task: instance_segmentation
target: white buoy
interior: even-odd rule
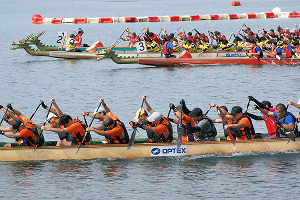
[[[281,12],[281,8],[277,7],[276,7],[271,11],[276,15],[277,15]]]

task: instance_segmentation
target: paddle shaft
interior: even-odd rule
[[[41,102],[39,102],[39,104],[31,116],[30,119],[31,120],[39,108],[41,104]]]
[[[211,105],[209,108],[204,115],[207,115],[211,108]]]
[[[177,145],[177,149],[179,149],[179,148],[182,144],[182,137],[183,135],[181,134],[182,130],[182,128],[179,127],[179,123],[182,127],[183,123],[182,125],[183,110],[183,106],[182,102],[180,102],[181,106],[180,119],[177,123],[178,123],[177,127],[178,137]],[[181,130],[179,130],[180,128]]]
[[[137,125],[136,123],[133,127],[134,130],[129,141],[127,150],[131,148],[133,146],[136,133]],[[144,102],[144,98],[143,100],[140,108],[139,114],[137,119],[141,118],[140,117],[140,116]]]
[[[231,142],[233,145],[234,147],[235,145],[235,141],[233,136],[230,130],[228,129],[226,129],[229,137],[231,141]],[[223,118],[221,113],[220,112],[220,108],[218,108],[218,111],[222,121],[225,122],[225,119]],[[224,127],[224,125],[222,126],[225,131]]]
[[[6,108],[6,110],[1,120],[0,125],[0,127],[4,119],[4,117],[7,113],[8,112],[8,108]]]
[[[182,26],[180,24],[180,26],[174,33],[174,37],[177,32]]]
[[[88,132],[89,131],[85,131],[85,134],[78,148],[76,153],[74,154],[77,155],[78,151],[79,153],[80,148],[85,140],[86,136]],[[97,108],[96,111],[96,112],[93,117],[91,121],[89,126],[88,127],[91,127],[92,123],[93,122],[98,111],[102,103],[100,101],[100,103]],[[87,127],[87,123],[85,116],[84,114],[83,118],[84,116],[84,120]]]

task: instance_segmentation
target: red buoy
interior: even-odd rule
[[[36,15],[33,15],[32,19],[32,23],[37,23],[41,20],[39,19],[42,19],[42,16],[38,14],[34,14]]]
[[[232,1],[231,4],[233,6],[241,6],[241,5],[239,1]]]

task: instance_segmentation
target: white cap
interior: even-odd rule
[[[105,112],[104,108],[101,106],[100,106],[99,110],[98,107],[96,108],[95,109],[93,113],[94,114],[98,113],[102,112]],[[97,113],[97,108],[98,110],[98,111]]]
[[[154,114],[153,112],[151,116],[146,119],[150,122],[152,122],[158,120],[159,120],[163,117],[162,116],[159,112],[154,112]]]
[[[52,117],[58,117],[56,115],[50,112],[48,115],[47,120],[47,121],[51,120]]]

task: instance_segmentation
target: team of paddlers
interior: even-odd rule
[[[268,137],[274,138],[285,137],[293,138],[298,136],[298,132],[297,123],[300,122],[300,113],[296,116],[286,110],[288,106],[280,103],[274,109],[269,101],[263,101],[261,102],[250,96],[245,113],[240,106],[234,106],[229,113],[225,106],[219,106],[212,102],[207,112],[204,114],[200,108],[188,109],[184,100],[181,100],[178,106],[170,103],[169,108],[169,114],[165,116],[158,112],[153,110],[148,103],[145,96],[143,96],[141,108],[136,113],[134,120],[129,123],[135,132],[137,128],[144,129],[147,133],[148,138],[150,143],[168,143],[173,142],[173,130],[172,123],[177,124],[177,131],[183,130],[182,142],[203,141],[214,141],[217,133],[214,123],[223,123],[224,133],[228,140],[248,140],[261,138],[261,134],[256,134],[251,120],[264,120],[268,131]],[[21,112],[13,108],[9,103],[6,108],[0,105],[1,110],[4,112],[1,122],[5,121],[12,126],[8,127],[1,126],[0,129],[1,134],[7,137],[16,139],[17,143],[7,143],[4,147],[34,146],[36,147],[41,146],[45,143],[45,139],[43,135],[43,130],[57,132],[60,141],[47,142],[47,145],[54,146],[88,145],[91,139],[91,130],[107,139],[100,143],[117,144],[125,144],[129,142],[129,136],[125,125],[107,106],[102,98],[98,107],[92,112],[82,111],[83,121],[65,114],[60,109],[54,99],[51,99],[51,105],[48,107],[42,100],[30,118],[25,117]],[[35,123],[31,120],[40,106],[47,110],[47,114],[46,119],[43,125]],[[206,115],[213,106],[218,112],[220,119],[210,118]],[[259,116],[249,113],[248,109],[250,101],[254,103],[253,109],[258,111],[262,114]],[[98,120],[102,122],[101,126],[95,127],[91,126],[94,119]],[[287,105],[292,105],[300,109],[300,99],[298,103],[287,101]],[[170,111],[173,111],[176,119],[170,118]],[[88,126],[86,116],[93,118]],[[48,121],[48,126],[45,125]]]
[[[172,53],[180,51],[183,49],[192,53],[198,52],[200,54],[206,52],[211,52],[215,51],[215,46],[217,50],[232,51],[246,51],[250,53],[248,55],[258,59],[264,57],[264,52],[266,53],[265,57],[282,57],[283,53],[285,53],[285,57],[289,58],[296,57],[300,54],[299,39],[299,30],[297,26],[291,31],[287,28],[284,31],[279,25],[277,28],[277,35],[273,28],[268,32],[263,29],[259,29],[257,33],[251,32],[253,31],[243,23],[243,25],[237,34],[232,33],[229,39],[228,39],[218,31],[212,32],[208,29],[208,36],[200,32],[194,28],[191,32],[186,33],[182,26],[174,33],[167,34],[167,32],[161,30],[159,35],[149,31],[149,28],[144,28],[138,36],[135,32],[130,32],[128,28],[124,29],[127,33],[126,38],[119,38],[130,43],[126,46],[135,47],[136,43],[144,39],[150,52],[154,52],[163,51],[166,58],[175,57]],[[216,42],[216,46],[212,44],[214,39]],[[176,34],[179,29],[183,30]],[[231,36],[233,40],[231,43]],[[194,30],[195,34],[192,34]]]

